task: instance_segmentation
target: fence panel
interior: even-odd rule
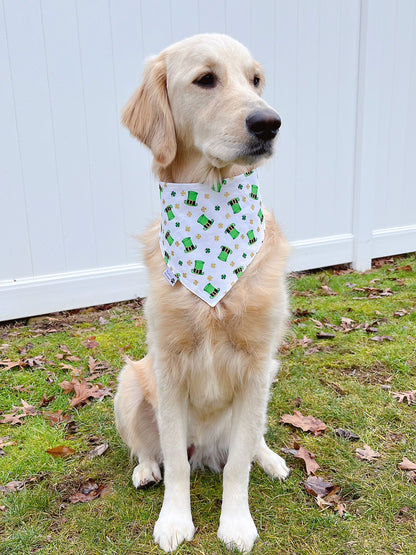
[[[121,108],[139,83],[145,59],[177,40],[198,32],[226,32],[246,44],[265,68],[267,79],[265,98],[279,111],[283,121],[276,157],[260,170],[265,203],[274,211],[293,247],[290,268],[298,270],[351,262],[359,269],[368,269],[372,257],[416,250],[416,63],[416,3],[412,0],[311,0],[238,0],[189,1],[101,0],[56,0],[0,0],[0,203],[1,211],[0,254],[0,320],[126,299],[146,294],[146,275],[135,236],[157,215],[159,201],[149,153],[119,125]]]

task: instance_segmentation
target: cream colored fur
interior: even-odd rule
[[[218,471],[223,469],[223,499],[218,536],[229,546],[249,553],[258,534],[249,510],[248,483],[251,463],[254,459],[273,477],[284,479],[289,473],[283,459],[270,450],[263,439],[269,390],[279,365],[274,357],[285,332],[288,310],[284,271],[289,249],[272,215],[266,211],[266,234],[262,248],[236,284],[213,309],[179,283],[172,288],[162,274],[166,267],[160,251],[158,237],[159,221],[150,226],[143,239],[145,260],[149,273],[150,291],[144,308],[148,325],[148,355],[139,362],[129,361],[120,374],[115,404],[116,423],[121,436],[139,462],[133,473],[133,484],[138,487],[161,480],[160,463],[164,465],[165,494],[162,509],[154,530],[155,541],[167,552],[173,551],[184,540],[191,540],[194,534],[189,493],[190,467],[209,467]],[[161,180],[172,182],[203,182],[209,187],[220,179],[238,175],[258,165],[263,159],[246,153],[250,138],[245,124],[247,116],[254,111],[269,108],[260,95],[264,80],[262,70],[243,46],[225,35],[197,35],[173,45],[148,62],[142,83],[123,111],[122,120],[132,133],[153,151],[155,171]],[[202,88],[194,82],[206,73],[216,74],[216,87]],[[253,77],[260,77],[260,86],[254,86]],[[189,463],[187,450],[191,445],[192,451]]]

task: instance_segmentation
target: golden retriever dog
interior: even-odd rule
[[[285,269],[288,246],[272,215],[264,209],[265,230],[263,243],[247,267],[219,302],[209,304],[178,281],[172,286],[163,274],[167,267],[159,242],[161,220],[156,221],[144,234],[144,256],[149,274],[150,290],[145,304],[148,355],[138,362],[128,361],[120,374],[115,403],[116,424],[121,436],[138,462],[131,477],[137,489],[162,479],[160,467],[164,468],[164,500],[154,531],[154,539],[165,552],[173,552],[182,541],[192,539],[195,531],[190,506],[190,469],[204,467],[223,472],[223,494],[218,536],[229,547],[246,553],[251,550],[258,534],[249,509],[248,486],[251,463],[255,461],[273,478],[285,479],[289,471],[283,459],[268,448],[264,440],[269,390],[279,366],[275,356],[284,334],[288,315]],[[195,35],[173,45],[147,62],[142,83],[123,110],[122,121],[132,134],[151,149],[154,159],[154,170],[162,184],[198,184],[209,194],[216,185],[251,171],[271,155],[281,122],[279,116],[260,96],[265,82],[262,69],[243,45],[228,36],[217,34]]]

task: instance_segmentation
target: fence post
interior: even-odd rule
[[[359,271],[364,271],[371,268],[372,226],[373,215],[372,208],[373,185],[374,181],[371,173],[373,157],[369,151],[374,147],[368,144],[368,139],[366,131],[369,117],[367,111],[371,109],[371,101],[368,97],[368,91],[366,87],[366,70],[368,53],[368,46],[367,41],[369,0],[361,0],[360,9],[360,32],[358,56],[358,70],[355,149],[353,216],[352,226],[353,230],[353,259],[352,264],[353,268]]]

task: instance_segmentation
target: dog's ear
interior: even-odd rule
[[[166,63],[163,57],[159,56],[149,60],[145,68],[142,85],[136,90],[122,111],[122,124],[126,126],[133,135],[151,149],[156,163],[163,167],[167,167],[175,158],[177,146],[175,129],[167,92],[166,79]]]

